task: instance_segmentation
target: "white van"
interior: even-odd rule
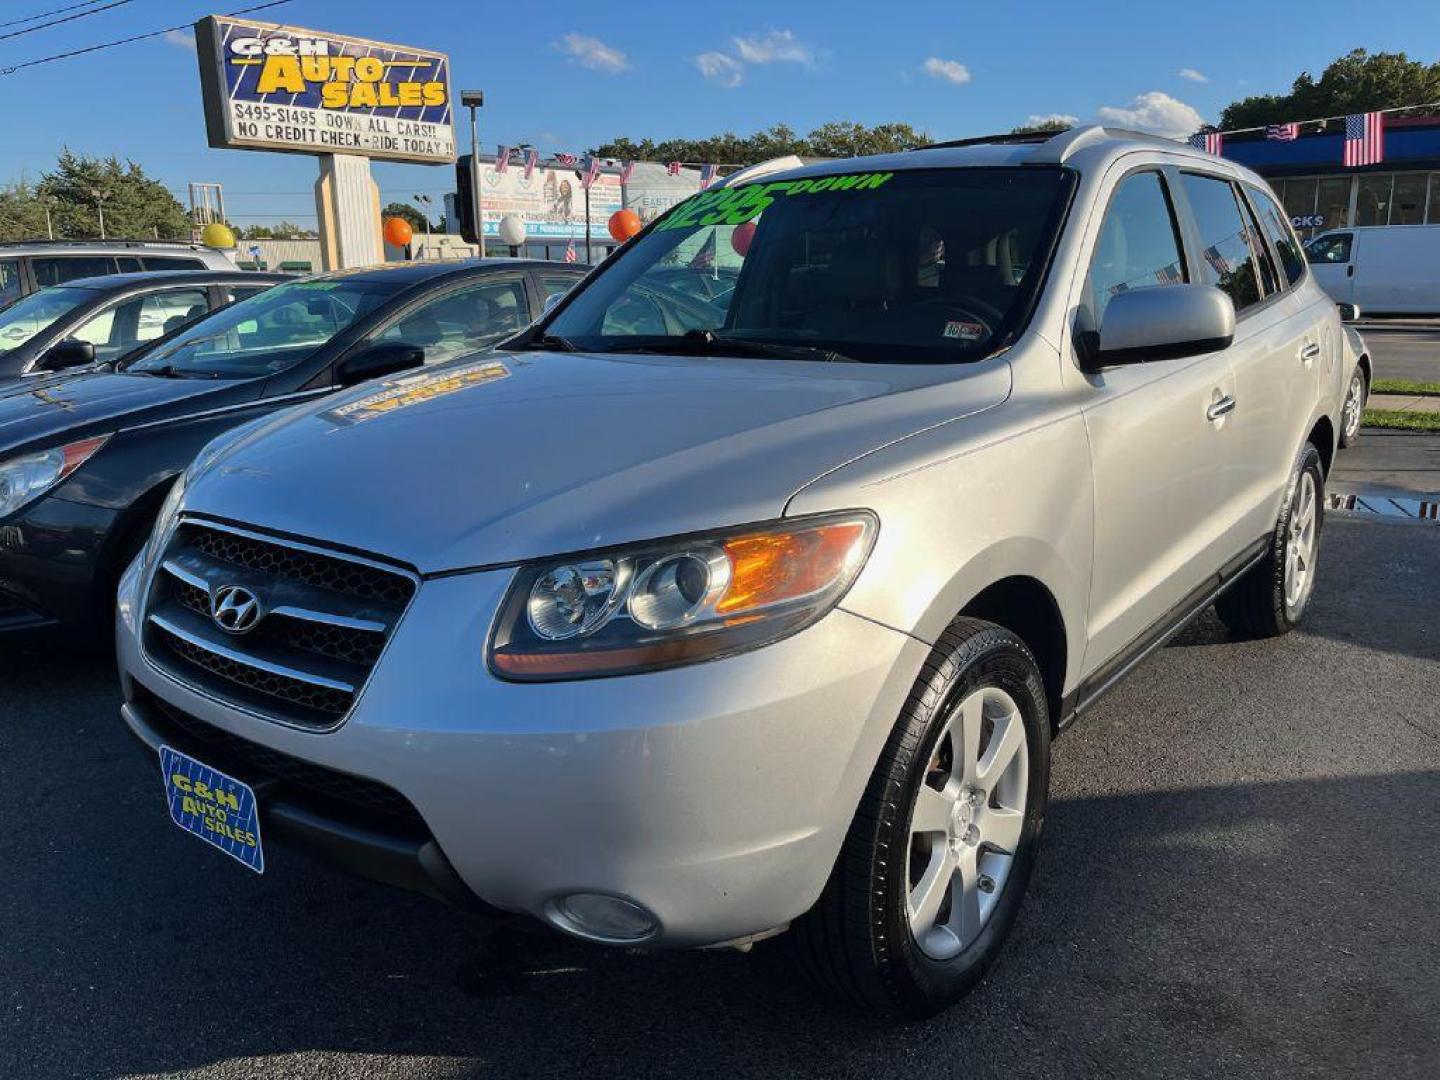
[[[1307,257],[1317,281],[1337,303],[1354,304],[1365,313],[1440,313],[1440,225],[1402,225],[1346,228],[1322,233],[1307,243]]]

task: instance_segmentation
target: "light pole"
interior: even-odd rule
[[[54,199],[48,195],[41,195],[40,200],[44,212],[48,239],[54,240],[54,235],[52,219],[51,208]]]
[[[421,206],[425,224],[426,254],[430,245],[431,235],[430,209],[432,202],[431,196],[422,193],[416,193],[412,200]]]
[[[479,90],[461,92],[461,104],[470,110],[471,146],[471,182],[474,220],[481,258],[485,257],[485,245],[483,215],[483,204],[478,149],[478,127],[477,112],[484,104],[484,92]]]
[[[97,208],[99,223],[99,239],[106,240],[105,224],[103,210],[103,203],[109,197],[109,193],[98,188],[94,188],[89,192],[95,200]]]

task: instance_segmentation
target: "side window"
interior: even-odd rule
[[[436,298],[407,314],[379,334],[375,340],[401,342],[424,347],[426,364],[435,363],[484,348],[524,328],[531,319],[523,281],[518,278],[506,278],[448,293]]]
[[[108,256],[64,256],[60,257],[39,257],[31,259],[37,287],[44,287],[61,284],[79,278],[112,274],[116,272],[115,260]]]
[[[20,278],[20,265],[18,260],[0,260],[0,308],[21,296],[22,288]]]
[[[146,270],[176,270],[205,269],[205,264],[202,260],[194,258],[158,256],[146,255],[143,260]]]
[[[1259,268],[1264,294],[1268,296],[1280,291],[1281,287],[1279,275],[1268,245],[1250,205],[1246,201],[1240,189],[1237,185],[1234,190],[1242,209],[1243,218],[1247,228],[1246,235],[1253,255]]]
[[[143,268],[141,262],[138,258],[126,256],[118,256],[116,261],[120,273],[140,272]]]
[[[567,292],[580,280],[580,276],[548,276],[542,275],[539,279],[540,285],[544,293],[543,300],[548,300],[552,297],[563,295]]]
[[[1307,261],[1312,264],[1345,264],[1350,262],[1351,256],[1353,233],[1335,233],[1322,235],[1312,240],[1306,247]]]
[[[1250,194],[1259,211],[1262,228],[1269,237],[1278,255],[1282,269],[1288,282],[1292,285],[1298,282],[1303,275],[1305,261],[1289,220],[1270,194],[1257,188],[1250,188]]]
[[[1096,243],[1085,290],[1087,314],[1085,330],[1098,330],[1109,300],[1123,291],[1142,287],[1183,283],[1188,280],[1165,183],[1158,172],[1146,171],[1133,174],[1123,179],[1112,197]]]
[[[176,330],[207,313],[209,309],[208,294],[204,289],[186,289],[161,292],[148,295],[141,300],[135,332],[135,342],[149,341]]]
[[[231,303],[246,299],[265,291],[270,287],[266,286],[234,286],[227,289],[225,294],[226,302]]]
[[[1182,184],[1194,215],[1202,249],[1199,263],[1202,283],[1216,285],[1230,296],[1238,313],[1257,304],[1264,296],[1250,244],[1250,230],[1242,219],[1230,180],[1185,172],[1182,176]]]

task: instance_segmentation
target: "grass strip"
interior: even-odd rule
[[[1381,393],[1404,394],[1419,396],[1435,396],[1440,397],[1440,382],[1427,382],[1397,379],[1386,379],[1382,378],[1374,380],[1370,393]]]
[[[1440,432],[1440,412],[1417,412],[1394,410],[1366,409],[1363,415],[1362,424],[1366,426],[1389,429],[1423,432]]]

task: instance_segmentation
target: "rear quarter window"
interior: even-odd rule
[[[31,264],[37,287],[41,288],[56,285],[79,278],[114,274],[116,270],[115,258],[108,256],[77,256],[32,257]]]

